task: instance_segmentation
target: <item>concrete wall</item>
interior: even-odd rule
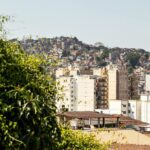
[[[123,114],[123,115],[131,117],[131,118],[140,120],[141,118],[141,101],[137,100],[109,100],[109,109],[96,109],[96,111],[101,112],[108,114]]]
[[[68,111],[94,111],[94,110],[96,107],[96,103],[95,86],[95,79],[91,79],[90,76],[86,75],[81,75],[83,76],[76,76],[72,77],[66,76],[62,76],[56,79],[56,81],[60,83],[59,87],[62,87],[62,90],[59,90],[59,95],[63,96],[62,97],[62,100],[57,101],[56,106],[57,106],[57,110],[60,111],[62,107],[64,107],[68,109]]]
[[[146,91],[150,91],[150,74],[146,74]]]
[[[115,68],[111,68],[113,69],[109,69],[108,72],[108,99],[115,99],[113,100],[117,99],[117,69]]]
[[[84,76],[78,76],[76,79],[76,94],[77,104],[76,102],[77,106],[77,111],[94,111],[96,103],[95,88],[95,81],[94,79],[90,79],[90,76],[82,75]]]
[[[150,95],[141,95],[141,121],[145,122],[150,123]]]

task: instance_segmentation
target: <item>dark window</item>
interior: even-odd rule
[[[123,114],[126,114],[126,111],[122,111]]]

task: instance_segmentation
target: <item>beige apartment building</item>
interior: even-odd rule
[[[117,86],[117,78],[118,80],[117,76],[117,72],[118,70],[116,66],[108,66],[108,99],[112,99],[113,100],[117,99],[117,89],[118,91]]]
[[[90,78],[92,77],[88,75],[80,75],[82,76],[78,76],[75,78],[76,82],[76,87],[75,85],[76,93],[76,107],[75,105],[76,111],[94,111],[96,106],[96,101],[95,88],[96,82],[94,78]]]
[[[119,61],[117,66],[115,65],[110,65],[107,67],[108,71],[108,99],[111,100],[119,99],[120,100],[128,100],[129,98],[129,84],[128,84],[129,82],[127,69],[124,63],[122,62],[124,61]]]

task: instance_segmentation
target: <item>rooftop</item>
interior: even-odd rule
[[[119,114],[117,117],[117,115],[113,115],[101,113],[89,111],[74,111],[72,112],[66,112],[56,114],[59,116],[63,116],[71,118],[85,119],[94,118],[120,118]]]

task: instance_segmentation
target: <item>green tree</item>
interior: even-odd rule
[[[59,144],[59,149],[62,150],[105,150],[109,149],[110,145],[110,142],[108,142],[101,144],[100,141],[97,140],[95,136],[96,133],[87,133],[82,131],[78,131],[72,130],[68,128],[63,128],[65,127],[61,128],[61,142]]]
[[[32,55],[28,55],[24,53],[22,49],[17,45],[13,43],[6,41],[0,40],[0,142],[0,149],[36,149],[57,149],[57,143],[59,139],[60,134],[56,119],[56,111],[55,102],[57,91],[54,80],[45,72],[46,61],[40,57],[36,57]]]
[[[104,59],[100,56],[101,57],[96,57],[96,61],[99,67],[100,65],[102,67],[107,65],[108,64],[104,61],[106,60]]]
[[[139,64],[140,55],[137,53],[131,52],[127,55],[127,59],[130,63],[133,68],[136,66],[140,65]]]
[[[4,16],[0,15],[0,38],[4,38],[6,34],[6,30],[4,28],[4,24],[11,18],[8,16]]]

